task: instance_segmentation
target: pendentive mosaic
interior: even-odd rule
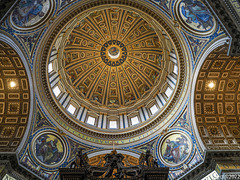
[[[208,9],[201,1],[197,0],[184,0],[180,1],[180,0],[176,2],[175,10],[176,14],[179,21],[186,30],[195,34],[201,35],[205,35],[213,33],[216,28],[216,21],[209,10]]]
[[[173,134],[173,132],[168,134],[165,136],[163,138],[160,143],[159,150],[160,157],[163,161],[163,163],[170,167],[173,166],[177,166],[181,164],[185,161],[186,161],[189,156],[190,156],[192,149],[192,143],[189,137],[184,133],[175,131]]]

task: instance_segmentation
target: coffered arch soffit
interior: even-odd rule
[[[3,34],[0,35],[1,49],[1,62],[1,81],[0,79],[1,88],[1,139],[2,143],[1,148],[1,152],[14,152],[19,150],[25,144],[25,140],[29,134],[29,130],[31,123],[33,107],[32,108],[33,96],[31,82],[31,75],[25,57],[20,49],[13,40]]]
[[[196,126],[199,136],[202,141],[202,146],[206,148],[211,150],[230,149],[239,149],[239,106],[239,62],[239,57],[233,57],[227,56],[227,50],[228,50],[226,46],[220,46],[213,50],[206,58],[200,67],[202,67],[197,74],[196,84],[197,85],[193,86],[194,92],[194,96],[192,96],[192,101],[194,98],[194,118],[196,122]]]

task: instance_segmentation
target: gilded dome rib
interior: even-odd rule
[[[94,37],[87,34],[87,33],[83,31],[79,31],[79,33],[77,29],[75,29],[72,31],[72,35],[74,35],[78,37],[83,37],[81,36],[86,37],[98,44],[102,46],[101,42],[100,42],[97,40],[93,38]]]
[[[108,72],[108,80],[106,82],[105,89],[103,97],[103,104],[106,105],[107,104],[106,100],[107,101],[106,99],[108,94],[107,91],[108,93],[108,86],[109,80],[111,76],[110,77],[111,71],[111,67],[109,67],[110,69]]]
[[[110,18],[107,12],[109,11],[104,10],[104,13],[103,14],[107,27],[108,30],[111,38],[109,39],[113,40],[112,36],[112,32],[109,24],[109,20],[107,19],[111,19]]]
[[[95,23],[94,25],[94,21],[90,16],[86,18],[86,22],[92,25],[91,27],[95,30],[96,33],[97,31],[106,42],[107,40],[103,34],[104,33],[100,30],[99,29]]]
[[[126,68],[123,68],[123,70],[127,78],[128,82],[128,83],[130,86],[132,90],[132,91],[137,99],[138,98],[141,96],[138,94],[138,91],[136,91],[136,88],[134,84],[131,80],[128,73],[126,72]]]
[[[84,72],[86,73],[81,75],[83,76],[80,76],[75,80],[74,85],[75,87],[85,80],[87,77],[94,69],[95,68],[100,64],[101,64],[101,62],[97,62],[99,63],[95,63],[97,64],[86,72]]]
[[[128,29],[128,32],[127,30],[124,36],[123,36],[121,40],[124,41],[131,33],[133,31],[138,28],[138,27],[142,24],[140,23],[145,21],[142,19],[136,19],[132,25],[131,24],[131,28]]]
[[[87,98],[91,99],[90,98],[93,94],[93,93],[95,90],[97,86],[101,76],[107,66],[105,65],[104,68],[103,67],[99,74],[99,76],[98,74],[96,79],[95,77],[95,82],[94,80],[92,84],[94,85],[90,88],[92,89],[89,89],[87,96],[86,94]]]
[[[137,70],[134,66],[135,65],[130,64],[132,63],[127,62],[129,66],[133,69],[136,74],[138,74],[139,78],[144,81],[144,82],[148,84],[148,86],[152,87],[153,83],[148,81],[144,75],[142,74],[144,73],[141,73],[138,71]]]

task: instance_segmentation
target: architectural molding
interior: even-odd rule
[[[13,177],[18,180],[37,180],[40,178],[38,177],[37,177],[33,174],[24,168],[22,167],[18,164],[18,160],[15,154],[9,154],[3,153],[5,154],[0,154],[0,166],[4,166],[4,170],[3,171],[0,175],[0,178],[2,178],[7,174],[11,175]]]
[[[201,139],[197,126],[196,122],[194,104],[195,90],[198,76],[201,68],[204,62],[207,57],[212,51],[218,47],[222,46],[222,45],[226,44],[229,39],[227,36],[216,41],[208,47],[204,54],[200,57],[200,60],[199,60],[197,65],[193,73],[192,84],[190,91],[190,108],[192,121],[194,130],[195,130],[194,133],[195,134],[202,149],[204,152],[206,149],[206,148]]]
[[[215,170],[217,163],[225,160],[233,162],[239,162],[240,158],[240,151],[230,150],[219,151],[215,151],[209,150],[210,151],[205,151],[205,155],[204,162],[203,162],[198,166],[188,173],[183,177],[179,178],[182,180],[190,180],[194,179],[196,180],[200,180],[206,176],[214,170]]]
[[[28,121],[27,127],[22,139],[21,143],[20,143],[18,148],[16,151],[18,154],[23,148],[24,144],[28,143],[27,142],[26,140],[29,135],[32,122],[33,118],[33,111],[35,102],[34,99],[34,94],[33,81],[32,74],[29,63],[28,64],[27,58],[20,47],[21,47],[17,42],[12,39],[15,39],[6,33],[1,31],[0,32],[0,41],[2,41],[4,42],[13,48],[17,53],[21,59],[22,62],[26,71],[28,78],[29,87],[30,95],[30,105]]]
[[[239,17],[234,9],[230,3],[230,0],[205,0],[205,2],[208,6],[209,8],[212,12],[215,17],[222,26],[225,31],[229,36],[230,38],[230,42],[229,46],[228,55],[233,56],[239,56],[240,54],[240,40],[239,42],[240,34],[240,26],[239,21],[240,21]]]

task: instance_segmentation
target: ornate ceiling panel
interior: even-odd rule
[[[119,108],[123,106],[128,106],[139,101],[149,94],[162,75],[164,79],[167,75],[161,73],[164,66],[161,64],[163,53],[162,45],[154,29],[138,14],[132,11],[124,10],[120,8],[114,8],[97,11],[92,13],[87,17],[79,22],[74,28],[70,34],[64,49],[64,61],[63,66],[70,80],[70,84],[75,90],[80,97],[96,105],[101,105],[110,108]]]
[[[119,129],[126,129],[126,131],[131,131],[140,126],[146,124],[153,127],[153,124],[148,124],[158,115],[166,116],[171,108],[178,108],[173,106],[180,95],[180,91],[185,90],[182,87],[185,80],[183,77],[186,70],[184,64],[189,62],[184,60],[183,51],[180,46],[178,39],[165,21],[160,16],[153,20],[149,9],[145,12],[134,8],[135,4],[130,6],[124,5],[106,5],[102,2],[102,6],[92,8],[85,12],[80,13],[76,11],[75,19],[71,19],[63,26],[64,23],[59,24],[59,28],[55,29],[58,35],[54,33],[55,38],[48,39],[52,46],[43,52],[49,54],[41,62],[43,70],[41,72],[43,76],[44,91],[47,91],[48,98],[56,110],[64,113],[57,113],[65,120],[79,130],[85,127],[97,132],[102,131],[111,133]],[[45,78],[45,71],[47,75]]]
[[[126,165],[138,165],[138,159],[129,155],[139,154],[150,147],[158,160],[159,165],[163,167],[170,167],[169,179],[177,179],[182,177],[202,162],[204,154],[195,135],[192,123],[188,94],[192,80],[191,73],[197,71],[199,60],[213,43],[226,36],[221,27],[201,0],[147,0],[90,0],[22,0],[19,4],[2,23],[0,27],[3,36],[8,36],[20,46],[31,67],[35,93],[33,99],[35,103],[33,121],[26,144],[18,154],[19,163],[41,178],[54,179],[58,178],[57,168],[62,167],[69,167],[74,160],[75,155],[79,148],[92,155],[90,159],[90,165],[102,165],[104,155],[99,155],[102,150],[112,148],[112,144],[116,143],[116,149],[124,151]],[[238,116],[234,120],[229,104],[233,105],[234,113],[238,111],[238,99],[237,90],[226,90],[228,81],[233,80],[239,87],[236,64],[230,62],[239,60],[228,58],[220,49],[209,56],[200,73],[198,81],[203,84],[200,90],[196,90],[196,109],[199,131],[203,130],[202,138],[209,148],[238,148]],[[13,131],[11,126],[24,126],[22,117],[27,116],[23,110],[29,102],[24,94],[30,93],[25,89],[20,89],[19,98],[12,99],[9,92],[7,79],[16,77],[22,88],[22,79],[27,79],[21,72],[9,67],[0,71],[1,86],[0,106],[4,107],[4,113],[8,113],[8,102],[19,105],[19,115],[8,114],[1,119],[0,134],[6,126],[11,128],[2,135]],[[223,91],[209,91],[205,88],[209,81],[220,86],[220,80],[224,80]],[[8,120],[9,117],[18,117],[15,124],[14,119]],[[214,114],[207,113],[213,106]],[[214,56],[218,58],[219,62],[215,62]],[[9,141],[7,137],[1,141]],[[221,67],[221,61],[226,63]],[[37,9],[31,10],[36,5]],[[232,94],[230,99],[227,94]],[[199,106],[202,111],[197,111]],[[215,118],[217,123],[211,120]],[[229,131],[229,135],[224,133]]]
[[[27,125],[29,112],[29,104],[30,106],[29,98],[30,96],[29,91],[29,87],[28,78],[24,67],[18,54],[9,46],[6,43],[0,42],[0,152],[12,152],[16,150],[18,146],[21,141]]]
[[[227,56],[227,47],[219,47],[211,53],[208,56],[202,66],[197,79],[195,93],[195,113],[196,121],[200,135],[207,149],[233,149],[240,148],[239,144],[240,142],[240,127],[239,123],[240,105],[240,97],[239,93],[240,89],[239,79],[240,73],[240,58]]]

